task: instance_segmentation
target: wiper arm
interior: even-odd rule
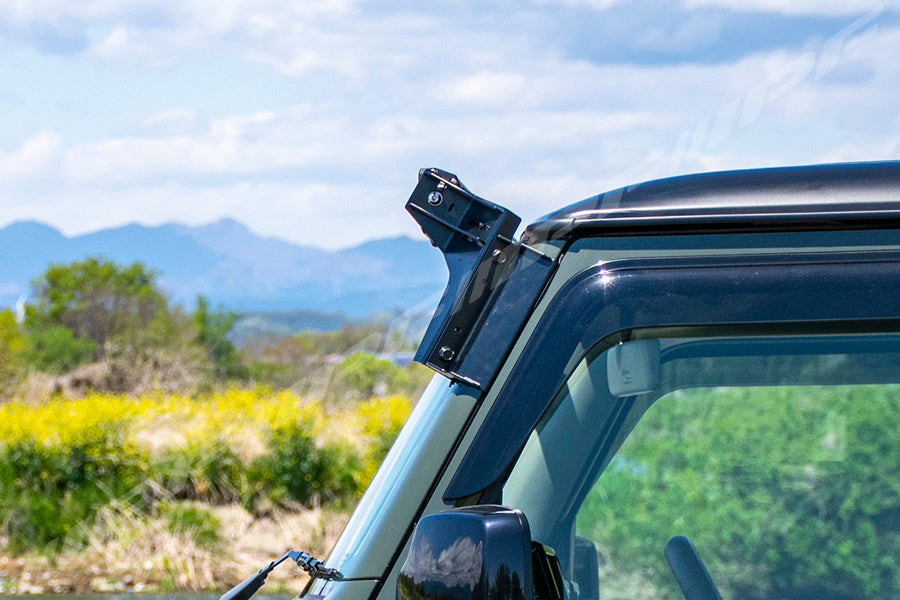
[[[277,566],[290,557],[296,564],[313,578],[329,580],[342,580],[343,576],[338,570],[326,567],[319,561],[307,553],[289,550],[286,553],[240,583],[221,596],[219,600],[247,600],[260,589],[265,582],[267,575]]]

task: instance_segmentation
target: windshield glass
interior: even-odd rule
[[[420,399],[331,552],[326,562],[330,567],[337,568],[347,577],[361,578],[381,576],[384,565],[383,556],[385,548],[395,547],[403,537],[444,458],[456,439],[475,403],[476,391],[468,387],[450,382],[436,374]]]
[[[641,339],[593,353],[581,364],[531,436],[504,488],[503,504],[522,508],[530,520],[534,539],[555,547],[572,593],[581,598],[682,598],[676,571],[667,562],[663,549],[672,536],[689,537],[724,598],[887,598],[900,596],[900,384],[900,338],[893,334],[861,335],[672,338],[652,339]]]

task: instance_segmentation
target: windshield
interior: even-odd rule
[[[555,547],[573,594],[581,598],[682,598],[676,573],[664,557],[665,542],[674,536],[689,537],[724,598],[887,598],[900,596],[900,445],[900,338],[896,334],[654,338],[647,331],[633,337],[645,337],[593,353],[583,361],[531,435],[504,488],[503,504],[521,508],[529,519],[534,539]]]
[[[472,388],[450,382],[436,374],[420,399],[328,557],[327,564],[342,571],[345,576],[356,578],[376,578],[381,576],[385,563],[380,560],[385,548],[397,546],[404,536],[444,459],[475,404],[476,394]]]

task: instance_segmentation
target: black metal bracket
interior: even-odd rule
[[[289,551],[288,555],[294,560],[296,564],[313,578],[335,581],[343,580],[343,575],[336,569],[327,567],[308,553],[301,551]]]
[[[485,368],[484,361],[466,361],[469,350],[473,348],[481,326],[500,296],[526,249],[531,259],[527,263],[543,262],[547,274],[552,262],[541,254],[514,241],[514,235],[521,219],[510,211],[472,194],[455,175],[433,168],[420,170],[418,183],[405,207],[433,244],[442,251],[449,270],[449,282],[414,359],[453,379],[460,380],[484,389],[507,349],[494,345],[490,350],[489,368]],[[527,309],[531,306],[532,297],[527,299]]]

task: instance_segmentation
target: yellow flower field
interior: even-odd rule
[[[350,506],[369,482],[410,411],[410,401],[401,397],[376,398],[335,408],[286,391],[232,388],[195,398],[162,393],[133,396],[89,392],[84,398],[52,397],[40,402],[8,401],[0,407],[0,550],[13,553],[35,551],[54,554],[83,547],[96,535],[97,514],[112,507],[127,507],[128,512],[151,519],[163,517],[205,519],[178,507],[185,502],[201,502],[208,506],[238,505],[252,514],[275,507]],[[214,533],[204,539],[216,540]]]

